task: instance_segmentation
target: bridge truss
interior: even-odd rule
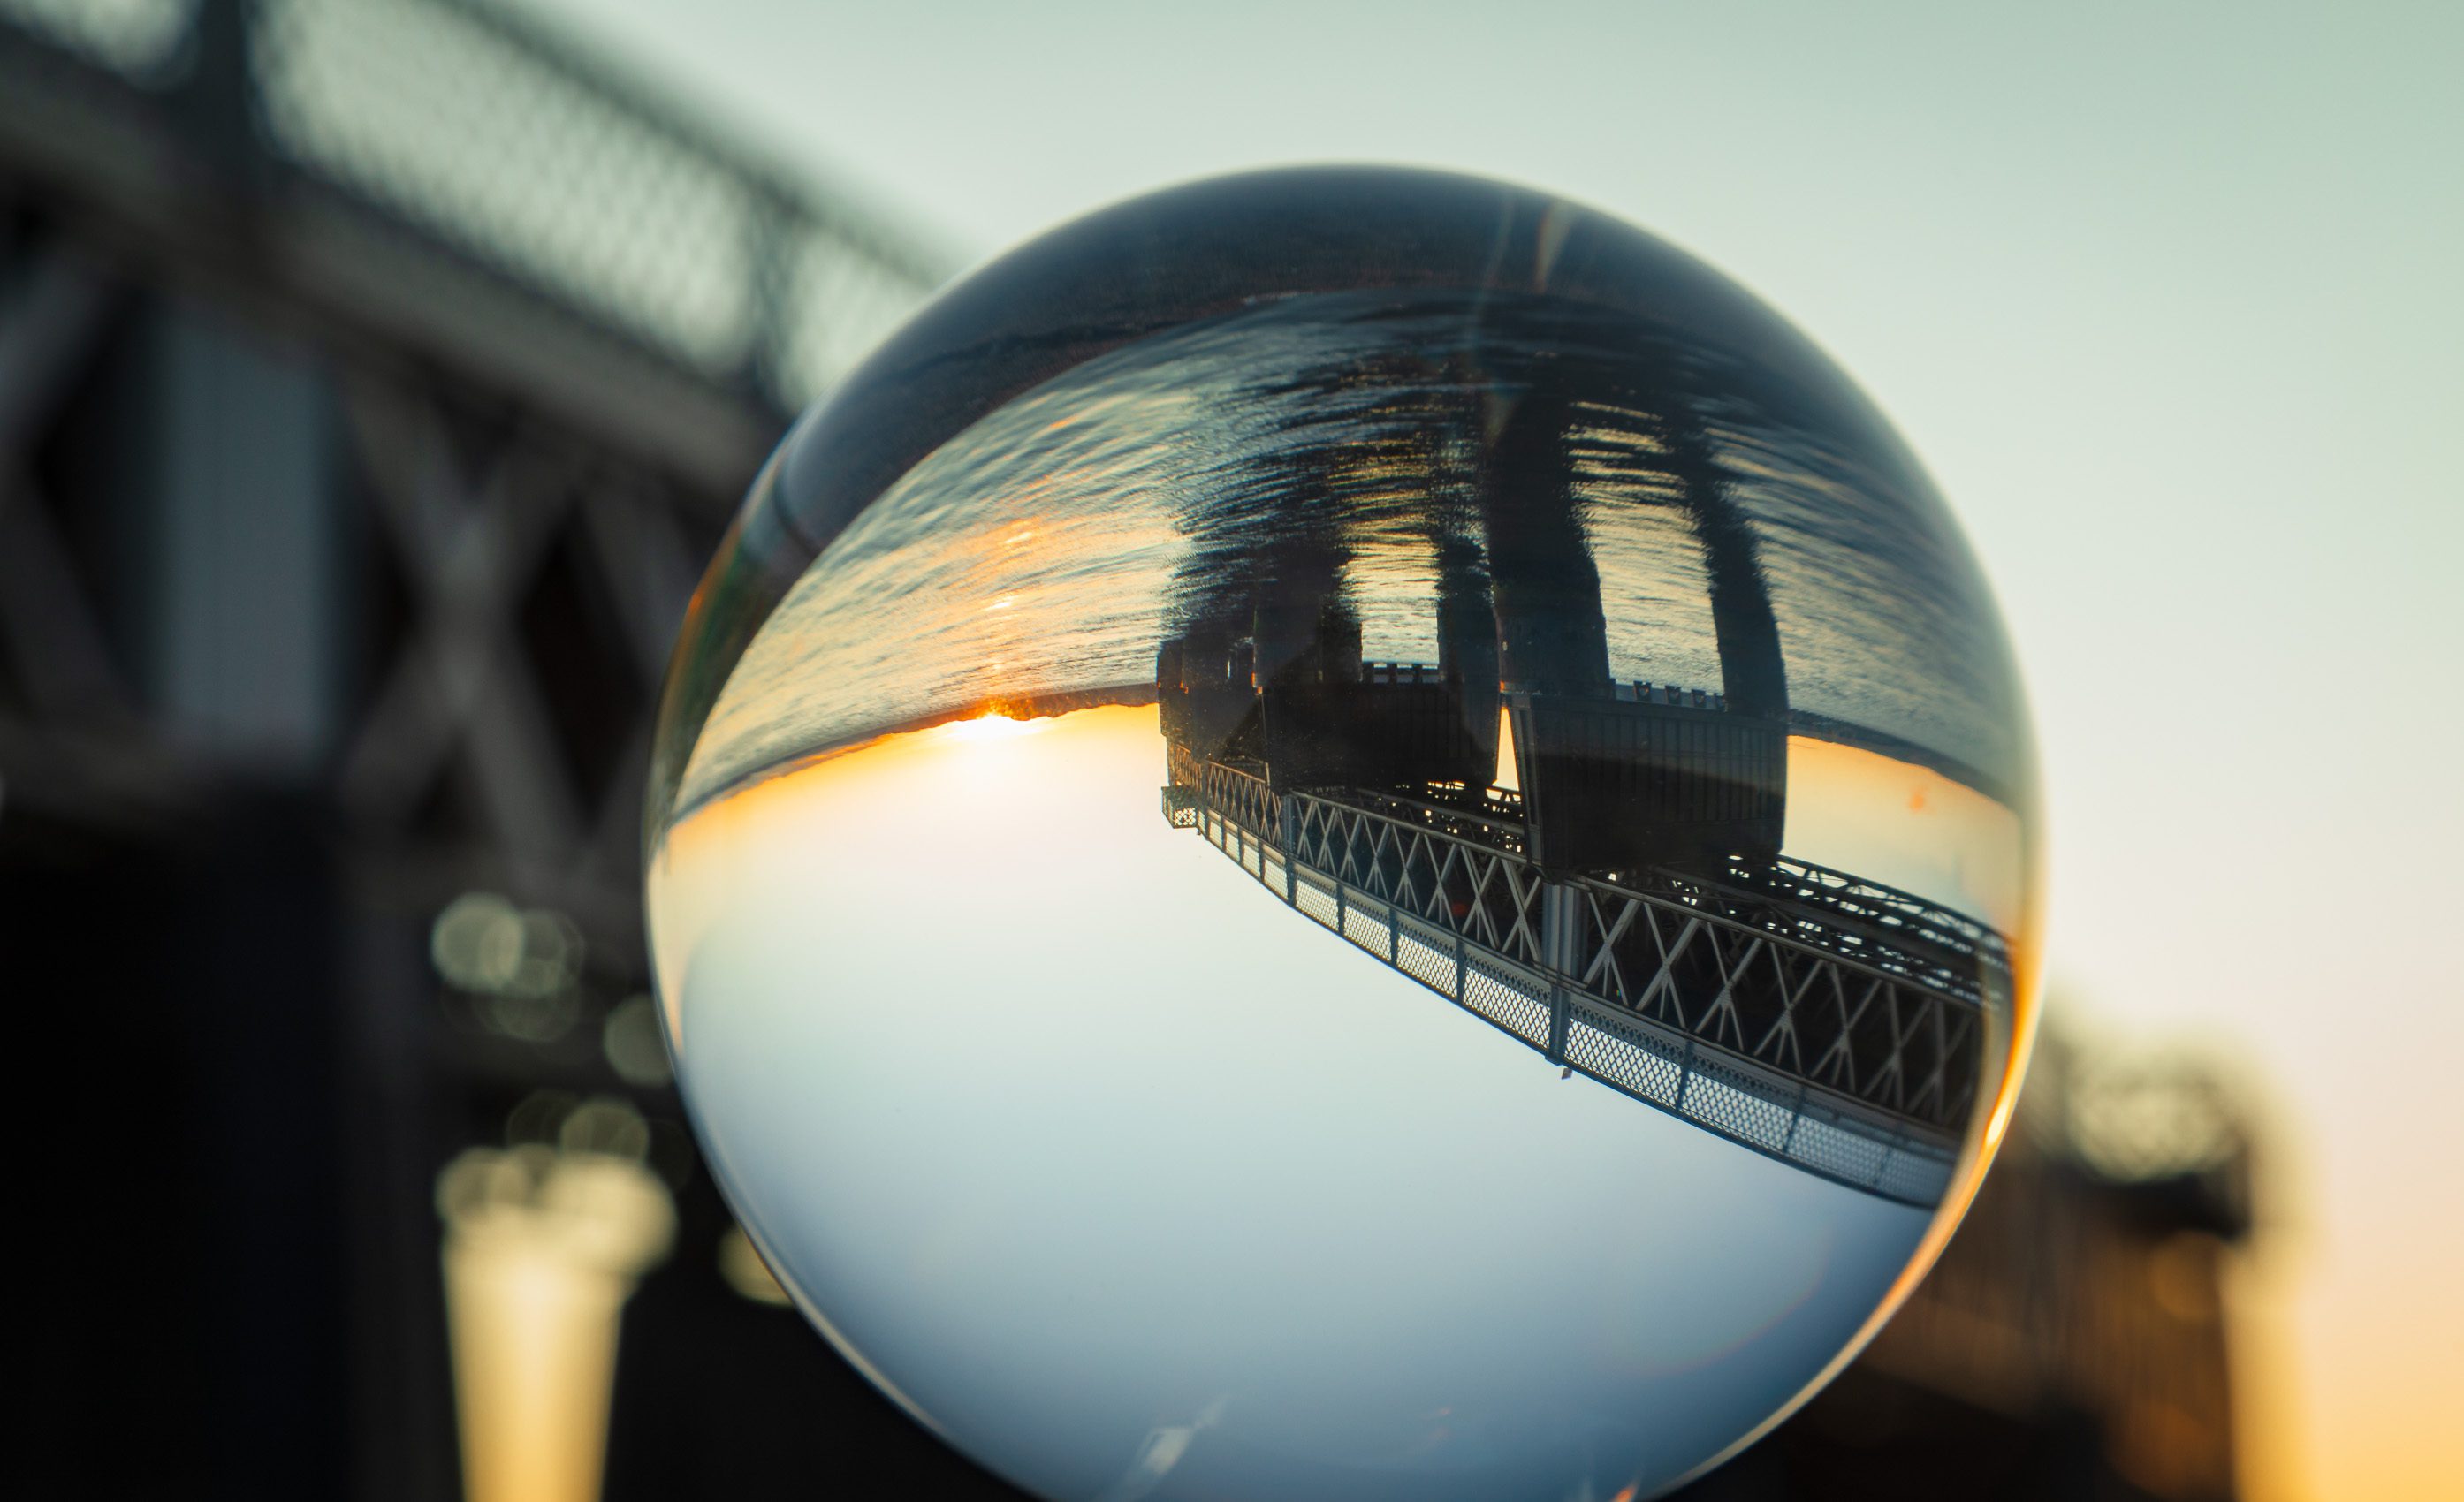
[[[112,1413],[148,1412],[159,1443],[91,1459],[96,1491],[429,1499],[459,1494],[437,1247],[436,1173],[459,1152],[594,1096],[628,1100],[667,1157],[687,1220],[722,1218],[666,1084],[624,1070],[601,1040],[646,989],[639,898],[641,794],[666,654],[699,571],[786,423],[938,283],[943,263],[883,215],[747,154],[579,45],[486,0],[0,0],[0,944],[23,995],[52,998],[34,1052],[81,1063],[77,1113],[47,1121],[77,1180],[20,1203],[72,1207],[93,1242],[210,1271],[152,1283],[156,1345],[143,1360],[78,1370],[81,1347],[50,1354]],[[438,913],[484,891],[557,940],[556,993],[514,998],[462,990],[430,956]],[[133,1257],[56,1270],[79,1290],[147,1281]]]
[[[0,768],[11,800],[83,818],[193,800],[229,773],[312,788],[348,820],[372,870],[426,890],[484,880],[573,911],[621,953],[634,946],[639,794],[664,655],[701,563],[784,425],[940,280],[945,265],[925,244],[842,190],[817,188],[718,135],[572,39],[484,0],[0,0]],[[167,559],[128,545],[150,534],[183,550]]]
[[[1287,904],[1548,1057],[1728,1139],[1832,1180],[1909,1205],[1931,1206],[1947,1186],[1980,1080],[1986,1009],[2009,1005],[2009,959],[1991,930],[1905,896],[1797,861],[1714,881],[1663,872],[1598,878],[1551,876],[1524,858],[1510,808],[1480,812],[1375,793],[1276,790],[1251,769],[1207,761],[1193,783],[1167,791],[1166,816],[1199,833]]]

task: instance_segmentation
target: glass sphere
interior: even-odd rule
[[[648,897],[662,1018],[683,1093],[717,1180],[779,1282],[838,1349],[919,1421],[995,1472],[1052,1499],[1610,1499],[1661,1491],[1745,1443],[1837,1371],[1923,1272],[1970,1195],[2014,1093],[2029,1029],[2034,782],[2026,707],[1989,590],[1952,518],[1901,439],[1822,353],[1749,294],[1665,243],[1578,206],[1496,183],[1400,169],[1302,169],[1244,175],[1152,194],[1064,226],[975,272],[919,313],[785,438],[696,594],[671,670],[654,760]]]

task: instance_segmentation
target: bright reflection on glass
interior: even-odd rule
[[[848,1359],[937,1434],[1051,1498],[1600,1498],[1658,1491],[1734,1448],[1821,1382],[1906,1291],[1967,1202],[2015,1085],[2029,1011],[2033,777],[2025,710],[1990,595],[1948,513],[1898,438],[1817,350],[1717,274],[1644,235],[1561,202],[1463,178],[1362,169],[1267,173],[1155,194],[1062,229],[981,271],[916,317],[781,446],[703,585],[677,654],[657,751],[649,896],[662,1021],[706,1155],[765,1266]]]

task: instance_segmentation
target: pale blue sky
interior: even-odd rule
[[[2454,776],[2464,534],[2464,192],[2457,191],[2464,7],[1806,6],[819,6],[772,0],[554,0],[553,9],[790,163],[847,172],[972,256],[1141,187],[1238,166],[1325,158],[1407,161],[1487,172],[1566,191],[1666,235],[1748,283],[1823,342],[1900,423],[1961,512],[2004,600],[2036,704],[2051,801],[2053,978],[2109,1028],[2198,1040],[2246,1062],[2284,1113],[2276,1146],[2300,1224],[2254,1286],[2284,1305],[2299,1381],[2268,1390],[2260,1492],[2353,1497],[2464,1486],[2464,1472],[2420,1445],[2459,1395],[2447,1370],[2464,1342],[2449,1273],[2464,1256],[2446,1119],[2464,989],[2438,945],[2455,927],[2464,808]]]

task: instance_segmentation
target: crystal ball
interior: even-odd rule
[[[707,1161],[749,1237],[808,1320],[913,1418],[994,1472],[1050,1499],[1614,1499],[1663,1491],[1749,1441],[1837,1372],[1922,1274],[1975,1188],[2015,1092],[2030,1024],[2035,830],[2032,737],[2012,654],[1977,561],[1908,446],[1824,353],[1736,284],[1649,234],[1554,196],[1450,174],[1335,167],[1238,175],[1142,196],[1056,229],[970,273],[918,313],[793,428],[760,474],[693,599],[662,704],[647,835],[649,917],[663,1030]]]

